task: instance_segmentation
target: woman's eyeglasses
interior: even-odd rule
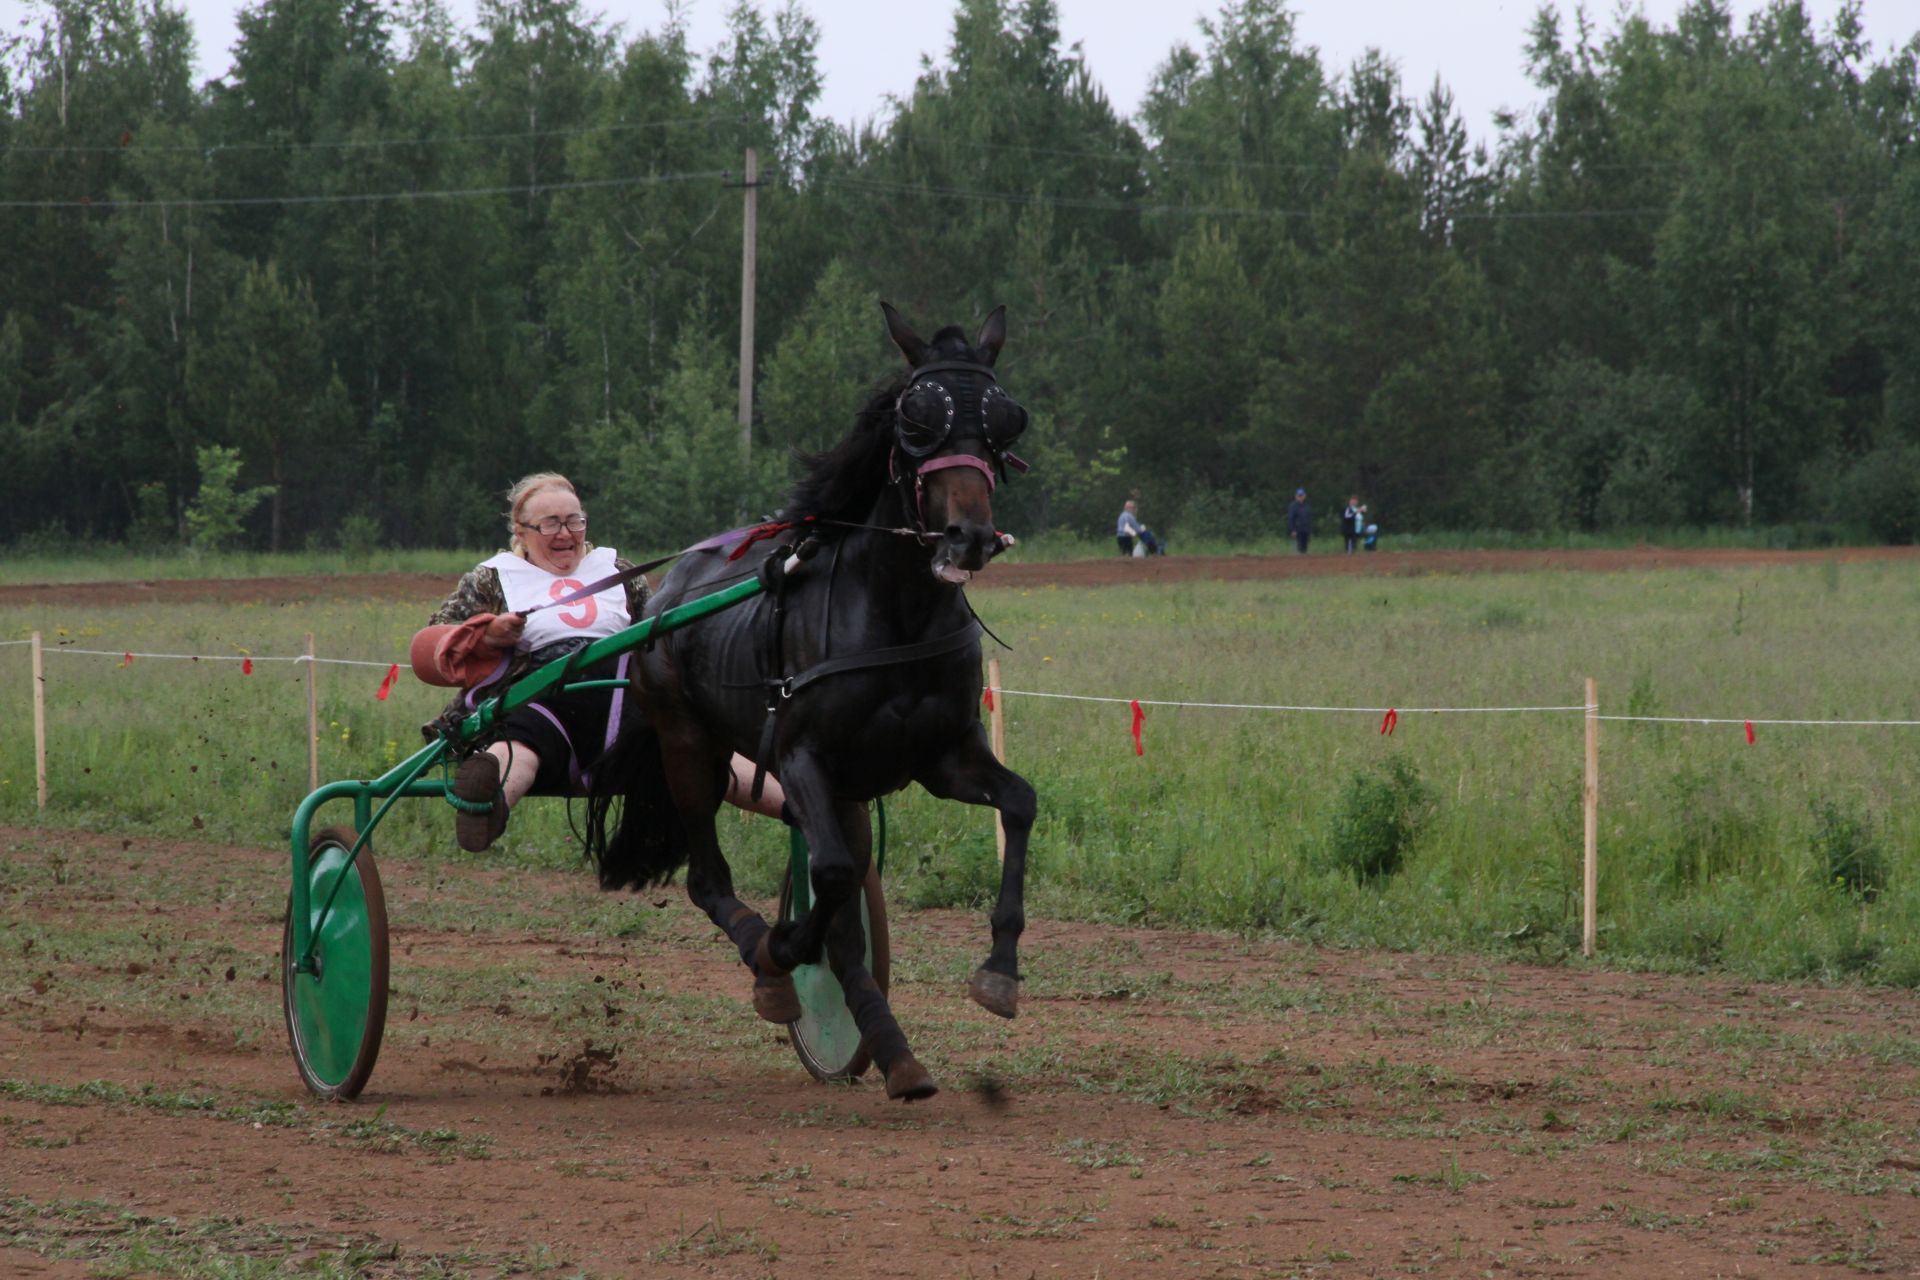
[[[522,528],[534,531],[546,537],[555,537],[564,529],[575,534],[583,533],[587,527],[587,519],[583,514],[566,517],[547,517],[536,523],[519,522]]]

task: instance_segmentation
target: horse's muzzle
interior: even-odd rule
[[[971,572],[984,568],[989,559],[1000,549],[999,535],[990,525],[970,520],[949,524],[945,529],[940,550],[936,555],[936,565],[943,561],[959,569]]]

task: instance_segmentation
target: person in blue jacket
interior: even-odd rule
[[[1289,535],[1294,539],[1298,553],[1307,554],[1312,530],[1311,511],[1304,488],[1299,488],[1286,511],[1286,528]]]

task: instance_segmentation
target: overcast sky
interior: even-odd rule
[[[1530,0],[1302,0],[1294,5],[1302,40],[1318,48],[1329,73],[1341,73],[1369,46],[1378,47],[1398,64],[1408,96],[1421,98],[1437,73],[1449,84],[1473,137],[1491,138],[1495,111],[1526,106],[1537,98],[1525,75],[1522,49],[1525,30],[1537,6]],[[948,43],[953,5],[929,0],[803,0],[820,27],[819,59],[824,79],[821,111],[842,123],[863,120],[882,111],[888,95],[904,96],[911,88],[924,53],[941,59]],[[1220,9],[1218,0],[1057,0],[1063,44],[1080,43],[1094,75],[1122,114],[1133,115],[1153,73],[1176,43],[1202,44],[1197,20]],[[221,75],[229,64],[238,0],[184,0],[198,33],[203,79]],[[1920,0],[1869,0],[1863,8],[1868,34],[1878,57],[1920,31]],[[632,35],[664,25],[667,6],[660,0],[610,0],[593,8]],[[686,6],[691,47],[703,52],[719,42],[730,0],[692,0]],[[1638,6],[1662,26],[1670,22],[1682,0],[1646,0]],[[1840,7],[1840,0],[1807,0],[1823,31]],[[471,26],[475,0],[448,0],[457,22]],[[1759,0],[1732,0],[1740,19],[1764,6]],[[1608,0],[1593,0],[1587,7],[1597,15],[1615,12]],[[769,13],[778,0],[764,0]]]

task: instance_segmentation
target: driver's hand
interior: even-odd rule
[[[495,616],[487,625],[484,635],[487,644],[494,648],[504,650],[512,649],[518,642],[524,630],[525,620],[523,615],[515,613],[506,613]]]

